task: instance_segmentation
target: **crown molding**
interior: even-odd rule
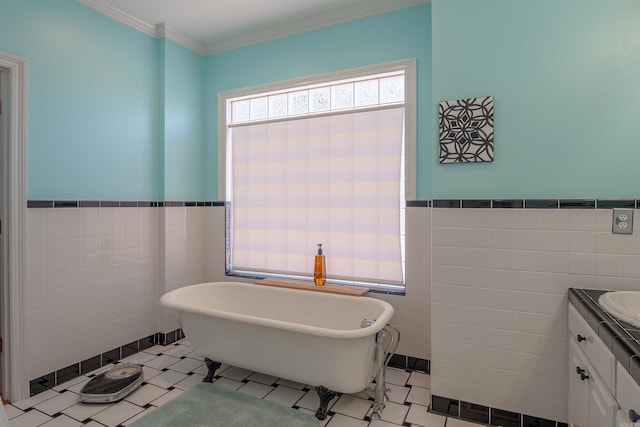
[[[228,35],[225,39],[208,42],[202,42],[194,39],[162,23],[156,24],[151,24],[133,16],[101,0],[75,0],[78,2],[156,39],[169,39],[204,56],[264,42],[358,19],[432,2],[429,0],[411,0],[377,1],[363,0],[352,5],[348,8],[335,8],[316,14],[311,18],[291,19],[278,23],[271,22],[267,27],[251,32],[243,31],[233,35]]]
[[[279,23],[270,23],[268,28],[262,29],[249,33],[243,32],[219,41],[206,43],[205,55],[210,55],[234,49],[264,42],[346,22],[358,19],[429,3],[432,0],[401,0],[381,2],[372,2],[364,0],[347,9],[337,8],[307,19],[301,19],[296,22],[289,20]]]
[[[205,57],[207,51],[206,46],[202,43],[172,28],[163,23],[159,23],[161,24],[156,24],[156,38],[161,39],[165,38],[173,41]]]
[[[155,26],[137,18],[111,5],[98,0],[76,0],[76,1],[101,13],[113,19],[131,27],[141,32],[154,38],[157,38],[156,28]]]
[[[105,3],[100,0],[75,0],[78,2],[130,27],[156,39],[161,39],[165,38],[173,41],[181,45],[202,55],[206,55],[206,49],[204,44],[172,28],[167,26],[163,23],[154,25],[137,18],[109,4]]]

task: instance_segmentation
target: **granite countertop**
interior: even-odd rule
[[[599,297],[608,291],[587,289],[569,288],[568,295],[569,301],[578,311],[611,351],[615,357],[640,386],[640,328],[636,327],[611,316],[598,304]]]

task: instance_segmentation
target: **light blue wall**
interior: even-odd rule
[[[157,41],[137,31],[104,16],[72,0],[0,0],[0,50],[28,59],[28,100],[27,195],[28,199],[54,199],[145,200],[154,198],[156,190],[156,99]]]
[[[164,47],[164,88],[162,92],[164,113],[163,117],[164,131],[163,139],[164,151],[163,160],[164,180],[161,185],[164,189],[163,200],[185,200],[192,201],[204,199],[203,192],[205,181],[203,173],[205,162],[203,155],[203,141],[204,95],[203,91],[204,73],[204,57],[171,41],[167,40],[162,43]]]
[[[636,0],[576,0],[531,2],[504,0],[435,0],[429,4],[328,27],[203,58],[171,41],[157,41],[72,0],[0,0],[0,50],[27,58],[29,68],[27,174],[29,199],[217,200],[217,92],[227,90],[415,56],[418,69],[418,199],[439,198],[638,197],[636,159],[640,157],[640,120],[636,120],[640,98],[640,3]],[[496,138],[495,162],[482,164],[440,165],[437,161],[437,101],[485,95],[495,96]]]
[[[500,0],[433,0],[433,106],[436,113],[438,101],[489,95],[495,96],[495,159],[494,163],[445,165],[438,164],[436,142],[433,147],[433,198],[640,197],[637,160],[640,155],[640,3],[636,0],[548,0],[526,1]],[[437,141],[437,119],[433,114],[434,136]]]
[[[205,58],[171,41],[154,39],[115,21],[73,0],[0,0],[0,50],[27,58],[29,70],[27,173],[27,199],[86,200],[217,200],[217,168],[216,99],[218,91],[406,58],[417,57],[418,77],[418,198],[430,197],[431,131],[431,82],[430,5],[392,12],[223,53]]]
[[[418,138],[417,142],[418,186],[418,198],[430,198],[430,166],[432,157],[431,140],[431,6],[428,4],[396,11],[258,44],[206,57],[206,88],[207,98],[205,102],[207,151],[206,156],[210,165],[215,165],[217,161],[217,125],[216,121],[217,113],[216,97],[218,92],[250,86],[407,58],[416,58],[418,85]],[[217,198],[217,183],[216,168],[210,168],[207,173],[207,198]]]

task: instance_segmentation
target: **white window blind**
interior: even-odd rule
[[[231,265],[233,271],[261,272],[292,275],[312,276],[313,260],[318,243],[322,243],[327,262],[327,278],[361,282],[403,284],[401,228],[402,170],[404,105],[367,111],[358,111],[244,125],[231,128],[232,208]]]

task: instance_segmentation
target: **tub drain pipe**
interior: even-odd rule
[[[372,420],[377,420],[381,419],[381,413],[384,408],[388,390],[385,383],[386,371],[386,367],[397,347],[400,337],[400,333],[398,329],[388,323],[383,329],[378,332],[376,336],[377,364],[376,370],[375,385],[373,389],[368,389],[370,395],[373,394],[374,401],[372,414],[371,416]],[[385,341],[388,341],[388,345],[385,346]]]

